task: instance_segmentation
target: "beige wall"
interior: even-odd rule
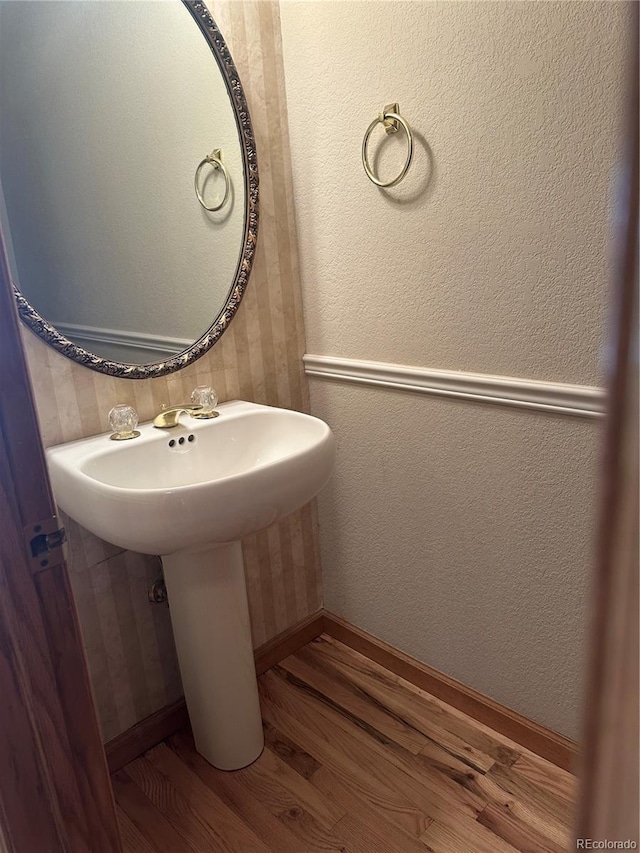
[[[95,373],[62,357],[25,329],[24,335],[44,441],[47,446],[106,430],[108,410],[119,401],[134,404],[143,420],[154,416],[162,402],[183,403],[197,384],[214,384],[223,400],[239,398],[303,410],[308,409],[308,391],[301,364],[304,342],[291,197],[291,178],[283,94],[278,6],[270,2],[242,3],[215,2],[209,5],[230,47],[246,91],[256,135],[260,171],[261,215],[258,251],[250,283],[236,317],[218,344],[193,366],[170,376],[148,381],[117,380]],[[69,526],[71,575],[104,736],[108,740],[181,694],[168,608],[147,603],[147,584],[158,575],[158,559],[118,550],[87,533],[71,522]],[[254,646],[259,645],[322,606],[314,505],[309,505],[281,523],[243,542]]]
[[[607,254],[609,189],[616,172],[625,42],[631,38],[630,7],[623,3],[283,2],[281,12],[307,342],[309,353],[578,384],[600,385],[610,259]],[[599,432],[597,422],[339,384],[312,379],[311,410],[328,421],[339,439],[337,473],[319,503],[326,606],[366,629],[542,723],[573,736],[577,735],[585,596],[588,585]],[[367,181],[359,158],[364,129],[386,103],[397,101],[416,134],[416,157],[406,181],[386,193]],[[404,138],[389,137],[377,163],[384,178],[392,175],[403,159]],[[372,157],[382,134],[373,135]]]

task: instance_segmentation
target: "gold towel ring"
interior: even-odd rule
[[[204,209],[210,212],[214,212],[220,210],[226,202],[229,196],[231,183],[227,170],[222,161],[222,149],[215,149],[212,153],[206,156],[199,164],[196,170],[194,180],[194,187],[198,200]],[[199,180],[201,169],[207,164],[211,165],[214,170],[221,170],[225,183],[225,191],[222,200],[219,204],[212,206],[207,205],[200,191],[199,184]]]
[[[368,178],[379,187],[385,188],[397,185],[405,176],[411,164],[413,155],[413,140],[411,128],[399,112],[399,105],[395,103],[387,105],[379,116],[371,122],[365,133],[362,145],[362,162]],[[407,138],[407,158],[401,171],[394,179],[385,182],[380,180],[373,172],[369,164],[367,154],[367,145],[371,133],[378,123],[383,123],[387,134],[396,133],[401,125],[404,130]]]

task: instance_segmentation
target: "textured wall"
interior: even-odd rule
[[[214,384],[223,400],[236,398],[306,410],[308,393],[301,362],[304,345],[292,203],[292,194],[277,4],[262,1],[253,3],[211,3],[210,8],[230,46],[246,92],[256,135],[260,168],[261,216],[258,251],[249,286],[235,319],[218,344],[193,366],[170,376],[148,381],[117,380],[95,373],[62,357],[25,329],[24,335],[44,441],[47,446],[107,430],[107,412],[117,401],[134,404],[143,420],[154,416],[162,402],[183,403],[197,384]],[[120,551],[70,524],[70,556],[71,574],[105,740],[112,737],[181,694],[167,608],[147,604],[147,581],[157,576],[157,559]],[[243,542],[254,645],[259,645],[321,606],[320,577],[314,505],[307,506],[281,523]]]
[[[333,427],[338,441],[337,470],[319,500],[325,605],[335,613],[514,709],[557,730],[576,737],[579,730],[577,713],[582,701],[581,671],[597,480],[594,470],[600,432],[591,421],[484,405],[312,381],[312,411]]]
[[[628,3],[418,2],[298,2],[283,0],[282,19],[286,80],[302,264],[308,352],[593,385],[600,384],[599,356],[606,300],[607,194],[614,166],[623,84],[620,47],[632,32]],[[416,157],[406,181],[387,192],[377,189],[365,176],[359,156],[364,130],[385,104],[396,100],[416,133]],[[400,133],[389,138],[379,168],[389,178],[403,163],[405,142]],[[383,133],[372,136],[372,153]],[[431,149],[431,165],[420,136]]]
[[[623,86],[622,55],[631,33],[629,6],[623,3],[283,2],[281,12],[307,342],[309,353],[598,386],[608,287],[608,190],[616,169]],[[533,718],[570,735],[577,735],[585,595],[588,587],[599,430],[597,423],[339,384],[312,379],[311,410],[328,421],[338,438],[338,463],[331,486],[318,500],[326,606],[362,627]],[[385,104],[396,100],[415,131],[416,157],[405,182],[384,193],[367,180],[359,158],[364,130]],[[372,137],[372,155],[385,179],[399,170],[406,142],[400,133],[384,141],[379,130]]]

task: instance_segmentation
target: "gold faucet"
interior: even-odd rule
[[[198,412],[202,409],[202,405],[180,405],[169,407],[162,407],[162,411],[153,419],[153,426],[160,429],[168,429],[178,426],[180,415],[185,414],[192,416],[196,416]]]

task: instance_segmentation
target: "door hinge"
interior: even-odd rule
[[[64,562],[66,556],[65,552],[66,534],[64,526],[60,525],[58,519],[55,515],[27,526],[25,530],[25,535],[28,559],[33,573],[52,568]]]

